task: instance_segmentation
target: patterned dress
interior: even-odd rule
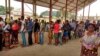
[[[98,54],[98,47],[97,46],[100,42],[98,36],[97,38],[97,34],[94,33],[93,35],[89,36],[86,34],[84,35],[82,39],[82,43],[81,56],[97,56]]]

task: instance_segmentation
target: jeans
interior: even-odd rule
[[[58,35],[60,45],[61,43],[62,45],[62,32],[59,32]]]
[[[28,41],[29,45],[32,45],[33,44],[32,39],[32,31],[28,31]]]
[[[21,32],[22,40],[23,46],[26,46],[26,41],[25,32]]]
[[[44,43],[44,32],[40,32],[39,35],[39,43],[42,44]]]

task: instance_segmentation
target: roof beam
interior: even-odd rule
[[[88,0],[86,0],[84,1],[79,4],[78,5],[78,6],[82,4]],[[70,10],[70,12],[75,8],[74,6],[74,8]]]
[[[77,0],[76,3],[76,7],[75,16],[75,20],[77,20],[77,16],[78,12],[77,14],[78,8],[78,4],[79,0]],[[75,35],[75,37],[76,37],[76,36]]]
[[[73,0],[68,3],[69,4],[73,2],[73,1]],[[63,9],[67,6],[65,5],[65,6],[61,8]]]
[[[55,5],[58,1],[59,0],[54,0],[55,2],[51,5]]]
[[[46,2],[41,0],[37,0],[37,1],[42,2],[48,4],[50,4]],[[62,6],[53,4],[55,6],[62,8]],[[66,4],[61,2],[57,2],[55,3],[60,3],[65,5]],[[71,4],[73,1],[70,1]],[[75,6],[70,6],[73,7]],[[61,10],[60,8],[59,10]],[[68,4],[69,4],[69,3],[68,2]]]

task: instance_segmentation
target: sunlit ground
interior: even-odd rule
[[[60,46],[61,45],[57,46],[53,45],[49,45],[47,44],[48,40],[47,36],[46,38],[47,34],[46,32],[45,34],[45,44],[43,45],[35,45],[27,47],[24,47],[24,48],[20,46],[16,48],[6,51],[5,50],[1,52],[0,51],[0,56],[80,56],[80,50],[81,48],[80,43],[80,39],[76,38],[78,39],[73,39],[69,41],[69,42],[64,45]],[[19,37],[20,43],[21,41],[21,37]],[[99,51],[99,55],[97,56],[100,56],[100,48]]]

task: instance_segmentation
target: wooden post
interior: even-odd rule
[[[89,4],[88,15],[88,20],[90,17],[90,8],[91,4]]]
[[[65,21],[67,19],[68,13],[67,9],[68,7],[67,6],[68,0],[66,0],[66,4],[65,11]]]
[[[35,20],[36,18],[36,7],[37,9],[36,4],[36,0],[34,0],[35,5],[34,6],[35,11],[34,9],[35,15]]]
[[[10,5],[11,0],[8,1],[9,5],[8,7],[9,9],[9,20],[11,16],[11,3]]]
[[[50,2],[49,9],[50,7],[49,16],[49,22],[53,21],[52,20],[52,0],[50,0]]]
[[[33,0],[33,19],[36,19],[36,0]]]
[[[85,3],[84,1],[83,13],[83,18],[81,19],[84,19],[84,15],[85,9]]]
[[[77,14],[78,10],[77,12],[78,8],[78,0],[76,2],[76,11],[75,20],[77,20]]]
[[[34,0],[33,1],[33,20],[34,18]]]
[[[5,5],[6,13],[5,11],[6,15],[6,19],[7,17],[7,11],[8,13],[7,8],[7,0],[5,0]]]
[[[21,19],[24,19],[24,0],[21,0],[22,4],[21,15]]]

